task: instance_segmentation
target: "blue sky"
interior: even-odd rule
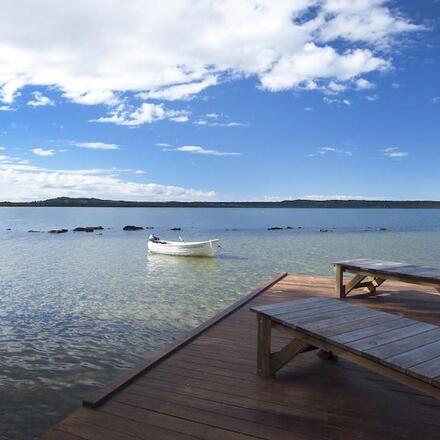
[[[305,198],[440,199],[440,86],[439,28],[440,6],[439,1],[324,0],[195,2],[190,0],[133,1],[129,7],[123,1],[80,1],[57,11],[51,2],[10,2],[0,20],[0,200],[33,200],[59,196],[88,197],[134,200],[275,200]]]

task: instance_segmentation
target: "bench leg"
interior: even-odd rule
[[[316,348],[298,338],[295,338],[287,344],[280,350],[274,353],[271,352],[271,341],[272,323],[270,319],[262,315],[257,315],[258,335],[257,358],[257,374],[263,377],[268,377],[274,374],[287,363],[297,355],[303,352],[316,349]]]
[[[346,295],[345,288],[343,280],[343,276],[344,270],[340,265],[336,265],[335,267],[336,275],[336,296],[340,298],[344,298]]]
[[[258,345],[257,348],[257,374],[264,377],[267,377],[271,375],[271,323],[270,319],[259,314],[258,313],[257,318]]]

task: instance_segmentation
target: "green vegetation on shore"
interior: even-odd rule
[[[383,208],[406,209],[440,209],[440,201],[414,201],[376,200],[304,200],[300,199],[275,202],[180,202],[176,201],[158,202],[148,202],[126,201],[105,200],[93,198],[81,198],[60,197],[41,201],[23,202],[0,202],[0,207],[190,207],[195,208],[199,207],[220,208],[362,208],[379,209]]]

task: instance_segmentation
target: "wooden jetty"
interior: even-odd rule
[[[251,307],[306,298],[319,295],[335,297],[335,277],[324,277],[280,274],[183,338],[154,353],[140,365],[118,378],[112,383],[88,397],[81,407],[43,436],[43,440],[114,440],[159,439],[170,440],[199,439],[222,440],[235,439],[306,440],[395,440],[415,438],[425,440],[440,438],[440,401],[377,374],[341,358],[334,362],[323,360],[313,351],[301,354],[269,378],[256,375],[257,329],[255,314],[250,311]],[[433,289],[391,281],[371,296],[361,293],[348,297],[343,301],[440,326],[440,296]],[[274,349],[283,347],[289,339],[282,334],[274,332],[272,341]]]

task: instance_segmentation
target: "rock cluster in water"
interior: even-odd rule
[[[93,232],[96,230],[101,230],[105,229],[101,226],[90,226],[86,227],[77,227],[74,229],[72,230],[75,232]]]
[[[127,225],[123,227],[123,230],[126,231],[136,231],[143,230],[144,228],[140,226],[128,225]]]
[[[97,231],[102,231],[105,229],[103,226],[88,226],[82,227],[73,228],[73,232],[85,232],[89,233]],[[125,231],[132,231],[151,230],[155,228],[152,226],[144,226],[127,225],[122,228]],[[302,229],[302,226],[298,226],[294,227],[290,226],[283,227],[279,226],[273,226],[266,229],[270,231]],[[386,231],[389,229],[385,227],[375,227],[367,226],[359,231],[367,232],[382,231]],[[68,229],[60,228],[62,229],[53,229],[46,232],[54,234],[67,233]],[[318,231],[322,233],[331,232],[335,229],[330,228],[322,227]],[[183,229],[180,227],[173,227],[168,230],[173,231],[180,231]],[[31,233],[40,233],[44,231],[30,229],[28,232]],[[235,228],[229,228],[225,231],[238,231],[241,229]],[[6,231],[11,231],[11,228],[7,228]],[[102,235],[101,232],[97,235]]]
[[[282,227],[278,226],[274,226],[272,227],[268,227],[267,230],[292,230],[295,229],[291,226]],[[298,226],[297,229],[302,229],[302,227],[300,226]]]

